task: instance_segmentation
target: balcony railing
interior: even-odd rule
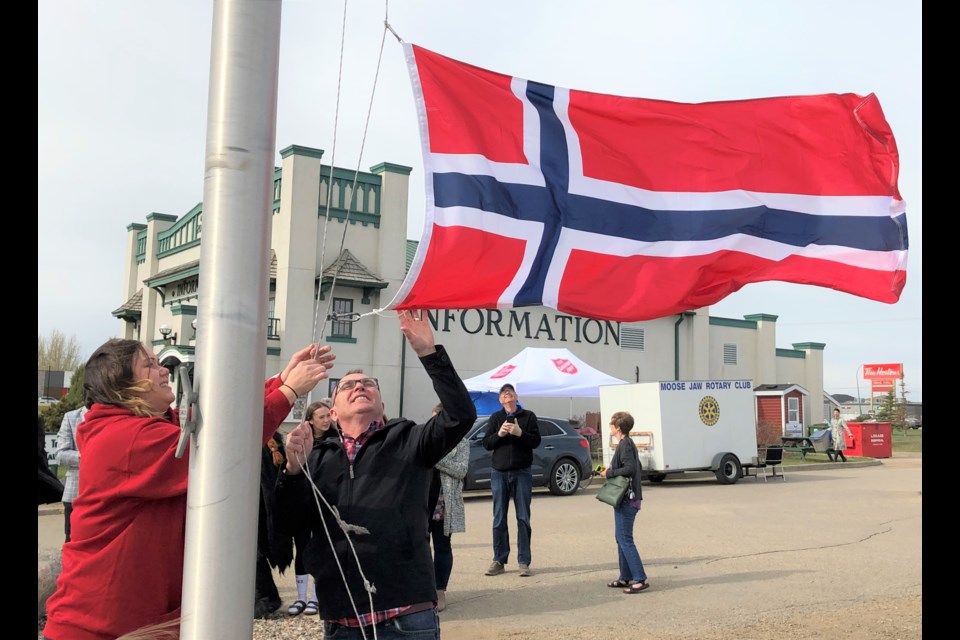
[[[280,337],[279,333],[280,327],[280,318],[267,318],[267,339],[279,339]]]

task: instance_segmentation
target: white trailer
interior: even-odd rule
[[[630,435],[636,444],[643,469],[643,477],[653,482],[662,482],[670,474],[698,471],[712,471],[721,484],[733,484],[742,477],[743,469],[757,465],[756,407],[752,380],[680,380],[605,386],[600,386],[601,430],[604,466],[609,465],[617,443],[610,432],[609,419],[616,411],[627,411],[633,416],[635,423]]]

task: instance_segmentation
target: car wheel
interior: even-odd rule
[[[722,484],[733,484],[738,481],[742,474],[741,464],[735,455],[731,454],[725,454],[722,459],[715,473],[718,482]]]
[[[648,480],[652,483],[662,483],[667,477],[665,473],[653,473],[648,476]]]
[[[554,466],[551,472],[548,488],[553,495],[566,496],[571,495],[576,492],[580,485],[581,477],[581,471],[578,464],[574,461],[569,459],[561,459]]]

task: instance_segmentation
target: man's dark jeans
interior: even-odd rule
[[[439,616],[435,608],[396,617],[378,625],[375,631],[377,640],[440,640],[440,625]],[[334,622],[323,622],[324,630],[323,639],[331,640],[374,640],[374,631],[373,627],[357,628],[344,626]]]
[[[505,471],[491,470],[491,487],[493,495],[493,536],[494,560],[503,564],[507,563],[510,553],[509,531],[507,521],[510,500],[514,502],[518,529],[517,538],[518,551],[517,560],[519,564],[529,565],[531,561],[531,551],[530,546],[531,536],[530,511],[532,492],[532,473],[528,466],[526,469]]]

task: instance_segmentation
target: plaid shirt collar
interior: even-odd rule
[[[365,431],[355,438],[348,435],[343,432],[337,424],[337,428],[342,442],[345,448],[349,461],[353,463],[360,449],[369,439],[373,434],[385,427],[385,424],[381,422],[374,422],[369,425]]]

